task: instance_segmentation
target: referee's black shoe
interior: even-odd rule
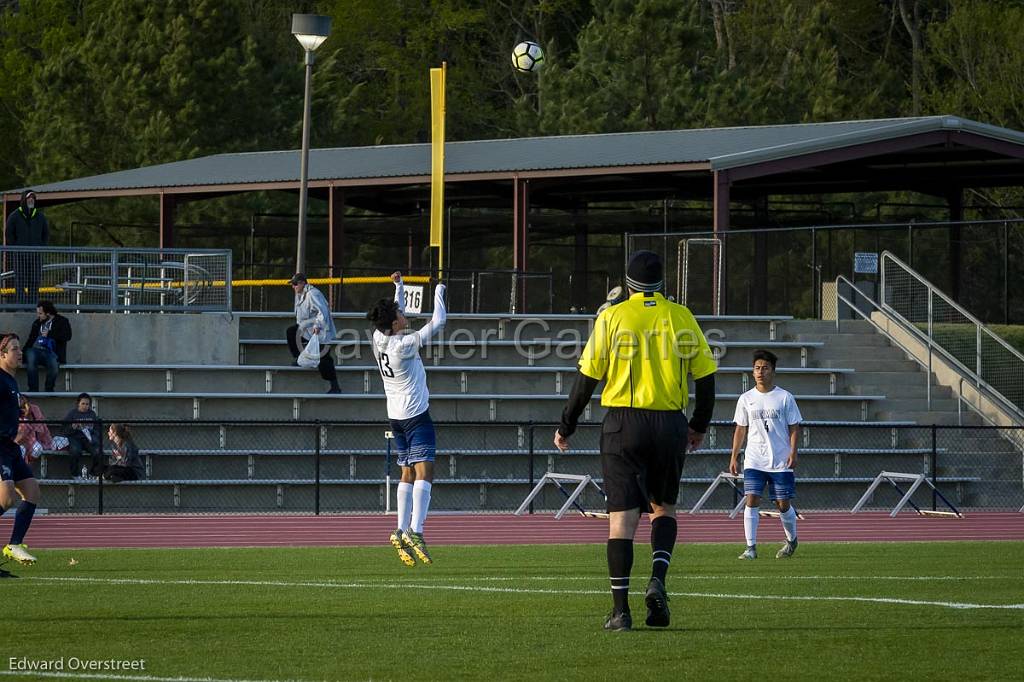
[[[632,619],[631,614],[627,611],[617,611],[613,610],[609,615],[604,625],[604,629],[610,631],[631,631],[632,627]]]
[[[645,598],[645,602],[648,609],[645,624],[650,627],[667,627],[670,622],[670,613],[668,605],[668,596],[663,582],[658,578],[652,577],[648,585]]]

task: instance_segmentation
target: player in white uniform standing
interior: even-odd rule
[[[762,492],[767,482],[770,496],[779,510],[787,542],[776,554],[776,558],[790,558],[797,547],[797,514],[790,501],[795,497],[795,476],[793,470],[797,462],[798,438],[802,418],[793,395],[773,383],[778,358],[767,350],[758,350],[753,353],[753,375],[756,385],[739,397],[734,419],[735,427],[729,471],[734,475],[738,475],[738,455],[746,438],[743,469],[746,504],[744,511],[744,527],[747,547],[739,559],[757,559],[756,538],[759,519],[759,505]]]
[[[372,347],[383,381],[387,402],[387,409],[397,453],[397,462],[401,468],[401,478],[397,493],[398,527],[389,537],[404,564],[414,566],[413,552],[425,565],[432,563],[423,538],[423,526],[429,509],[436,447],[435,431],[429,412],[429,395],[424,367],[418,351],[444,328],[446,319],[445,284],[438,284],[435,289],[432,319],[419,331],[412,331],[404,314],[404,288],[401,274],[397,271],[391,275],[396,288],[394,300],[380,299],[367,315],[374,327]]]

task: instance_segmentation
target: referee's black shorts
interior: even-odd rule
[[[660,505],[674,505],[678,499],[679,483],[684,462],[688,428],[686,416],[682,411],[664,411],[629,408],[610,408],[603,421],[600,446],[603,477],[608,511],[624,511],[638,507],[643,511],[649,511],[651,502]]]

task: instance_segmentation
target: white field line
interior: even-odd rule
[[[251,586],[268,587],[347,589],[386,589],[405,590],[409,589],[490,593],[570,595],[606,595],[608,590],[573,590],[534,588],[493,587],[477,585],[436,584],[401,582],[350,582],[207,580],[118,579],[78,577],[37,577],[19,579],[19,584],[32,581],[121,585]],[[710,599],[724,599],[758,601],[797,601],[856,602],[938,607],[962,609],[1024,610],[1024,604],[985,604],[876,597],[844,596],[820,596],[671,592],[670,596]]]
[[[671,576],[672,582],[684,582],[690,580],[813,580],[817,581],[828,580],[842,581],[865,580],[896,581],[961,581],[984,580],[1014,580],[1024,582],[1021,578],[1014,578],[1010,576],[848,576],[826,575],[822,576],[804,575],[795,576],[781,575],[700,575],[680,574]],[[601,576],[529,576],[509,577],[505,576],[485,577],[464,577],[458,579],[462,581],[480,582],[545,581],[579,581],[602,582],[608,578]],[[380,579],[353,581],[368,584],[380,584],[391,581]],[[427,582],[432,579],[412,579],[412,582]]]
[[[301,682],[294,680],[265,680],[223,679],[204,677],[163,677],[143,675],[131,675],[104,673],[68,672],[28,671],[6,670],[8,671],[0,671],[0,675],[7,676],[20,676],[30,678],[87,679],[112,680],[121,680],[135,682]]]

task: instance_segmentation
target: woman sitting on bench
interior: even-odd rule
[[[103,469],[103,478],[112,482],[132,481],[142,479],[145,473],[144,464],[127,425],[119,423],[110,424],[107,435],[114,445],[110,460],[110,464]]]

